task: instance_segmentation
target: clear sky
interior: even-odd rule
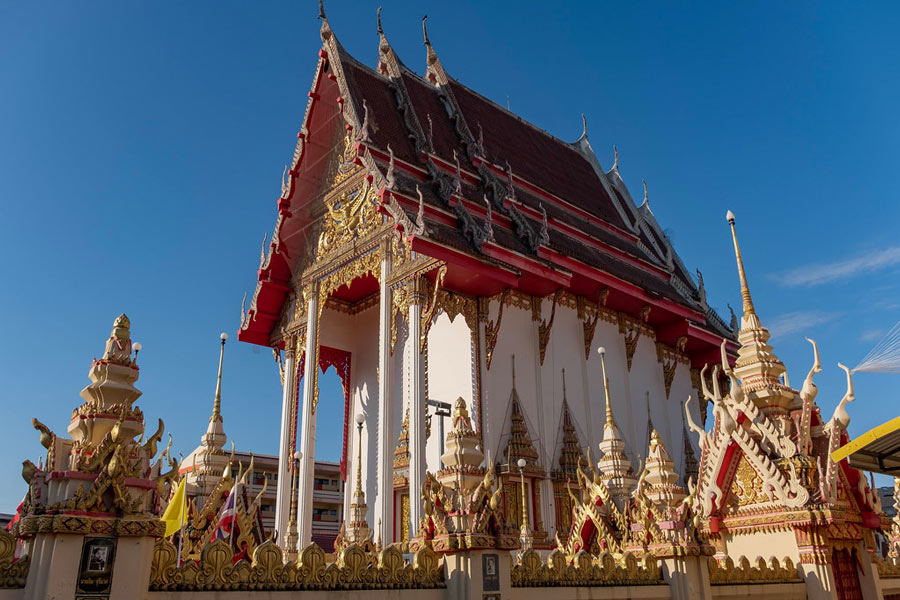
[[[116,314],[129,314],[134,339],[143,342],[140,405],[149,419],[164,418],[178,450],[186,453],[198,443],[211,410],[220,330],[233,335],[226,349],[223,406],[225,431],[241,447],[274,454],[279,433],[280,389],[271,351],[235,341],[242,294],[252,294],[263,233],[273,230],[283,165],[290,161],[320,46],[316,2],[0,2],[0,314],[4,315],[0,338],[0,511],[12,512],[23,495],[20,461],[42,455],[32,415],[63,434],[94,357],[100,355]],[[827,419],[845,389],[837,360],[853,366],[900,317],[900,241],[897,237],[900,133],[898,83],[900,8],[897,4],[757,3],[741,7],[718,3],[384,2],[384,28],[404,63],[421,74],[424,64],[420,19],[427,12],[431,41],[452,76],[565,140],[577,139],[586,113],[591,143],[607,169],[617,144],[622,174],[637,199],[646,177],[652,208],[689,268],[702,268],[711,304],[724,313],[741,303],[725,210],[735,211],[754,300],[796,387],[812,363],[806,335],[818,340],[825,370],[818,378],[819,402]],[[376,2],[327,1],[326,8],[337,37],[354,56],[371,65],[377,56]],[[854,436],[897,414],[900,375],[858,374],[857,401],[848,407]],[[340,392],[333,378],[325,378],[317,455],[337,460],[340,450]]]

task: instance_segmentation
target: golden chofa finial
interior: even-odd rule
[[[422,25],[424,40],[424,45],[429,46],[431,45],[428,35],[427,28],[427,15],[424,15],[422,21]]]
[[[380,34],[384,34],[382,26],[381,15],[382,8],[380,5],[377,9],[376,13],[377,21],[377,33]]]
[[[611,404],[611,400],[609,390],[609,382],[606,374],[605,359],[605,348],[601,346],[597,350],[601,360],[602,373],[604,385],[606,417],[606,425],[615,425]]]
[[[743,306],[743,312],[745,316],[756,313],[752,301],[748,285],[744,267],[735,229],[735,216],[731,210],[728,210],[726,216],[728,222],[731,228],[737,264],[739,273]]]

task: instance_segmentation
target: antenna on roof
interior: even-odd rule
[[[380,35],[384,33],[382,28],[381,15],[382,8],[380,5],[377,9],[376,13],[377,17],[377,31]]]

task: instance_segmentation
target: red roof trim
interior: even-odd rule
[[[303,163],[310,141],[307,127],[311,120],[319,99],[318,90],[321,84],[324,67],[330,62],[323,48],[318,53],[319,58],[312,88],[309,93],[310,103],[306,112],[301,130],[297,135],[298,140],[303,140],[297,160],[291,165],[287,179],[288,193],[279,197],[276,204],[278,213],[278,217],[266,268],[258,271],[258,282],[251,306],[247,311],[246,324],[239,328],[237,334],[238,340],[259,345],[267,346],[271,343],[270,334],[281,315],[264,312],[256,304],[261,295],[272,296],[281,306],[290,289],[285,280],[273,275],[273,269],[277,261],[285,266],[289,265],[289,257],[285,255],[287,246],[280,236],[283,223],[294,216],[290,209],[296,186],[296,181],[299,176],[298,167]],[[278,243],[273,239],[278,235]]]
[[[461,267],[473,269],[490,277],[508,287],[516,287],[519,280],[519,274],[496,265],[490,265],[468,254],[438,243],[433,240],[416,236],[408,236],[413,251],[419,252],[440,260],[444,260]]]
[[[676,315],[696,321],[705,322],[705,317],[700,313],[690,309],[670,300],[651,297],[640,287],[618,278],[598,268],[586,264],[576,259],[565,256],[552,249],[543,246],[538,249],[538,256],[559,264],[572,271],[593,279],[607,286],[618,290],[641,300],[647,304],[661,308]]]

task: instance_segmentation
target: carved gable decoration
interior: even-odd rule
[[[330,255],[338,248],[355,239],[362,238],[378,227],[383,221],[375,209],[375,192],[369,181],[362,176],[364,169],[353,162],[355,154],[352,137],[348,134],[345,140],[345,148],[334,176],[332,187],[325,195],[324,200],[325,213],[322,220],[322,229],[319,235],[316,258],[321,259]]]

